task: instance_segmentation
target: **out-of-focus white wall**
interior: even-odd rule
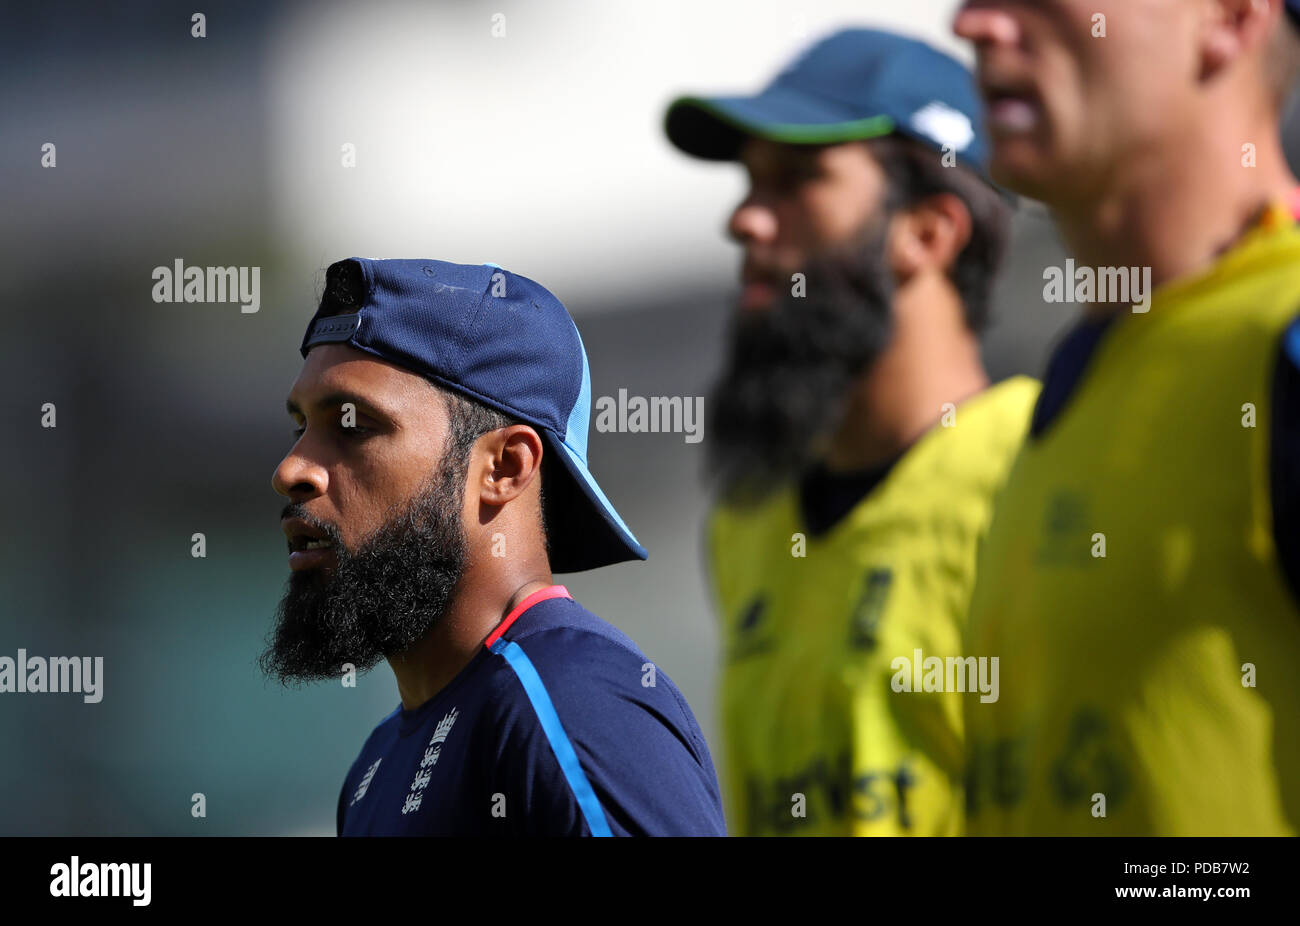
[[[893,3],[832,0],[801,9],[777,0],[668,0],[652,3],[562,2],[302,4],[285,16],[269,50],[272,216],[278,239],[304,267],[317,268],[342,256],[423,256],[466,262],[492,261],[536,278],[563,298],[588,306],[612,305],[675,281],[733,276],[737,256],[721,235],[724,218],[742,190],[739,170],[688,160],[669,146],[660,127],[667,102],[679,92],[745,92],[757,89],[803,46],[843,25],[871,25],[905,31],[969,59],[948,28],[957,0],[902,0]],[[342,167],[344,144],[356,145],[356,167]]]

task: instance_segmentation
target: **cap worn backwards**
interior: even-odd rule
[[[578,571],[632,559],[645,559],[647,555],[592,476],[586,459],[592,393],[586,353],[574,322],[560,300],[535,281],[492,265],[464,265],[432,260],[349,258],[327,268],[325,295],[305,334],[300,348],[304,358],[314,345],[342,343],[389,362],[493,408],[536,429],[560,466],[548,466],[545,493],[547,537],[553,572]]]

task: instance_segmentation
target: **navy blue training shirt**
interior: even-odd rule
[[[563,587],[554,585],[528,596],[502,623],[463,670],[438,694],[415,710],[397,708],[374,729],[344,781],[337,810],[338,835],[542,836],[547,835],[726,835],[718,785],[708,748],[686,701],[669,677],[652,664],[628,637],[575,602]]]

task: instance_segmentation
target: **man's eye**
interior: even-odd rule
[[[370,436],[374,429],[357,425],[353,426],[340,426],[340,429],[346,437],[358,439]],[[295,441],[300,440],[306,430],[305,426],[294,428],[291,433]]]
[[[778,177],[778,185],[786,189],[792,189],[819,178],[820,172],[815,164],[801,164],[791,166],[781,171]]]
[[[778,195],[787,195],[795,193],[805,184],[818,178],[818,173],[814,170],[787,169],[777,171],[755,180],[751,185],[754,189],[765,189],[771,193]]]

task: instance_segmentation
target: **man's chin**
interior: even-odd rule
[[[329,626],[331,621],[329,579],[324,569],[315,568],[307,570],[295,570],[290,573],[287,587],[279,604],[271,639],[260,661],[264,671],[284,683],[299,683],[338,678],[349,664],[360,671],[371,667],[357,665],[357,659],[343,654],[337,644],[340,640],[338,632]]]
[[[341,579],[325,567],[291,572],[285,592],[279,604],[272,633],[260,662],[264,672],[286,684],[337,680],[348,672],[365,673],[390,656],[404,653],[429,634],[446,607],[421,611],[417,606],[395,606],[392,615],[383,614],[381,603],[389,591],[372,585],[355,586],[355,573]],[[420,603],[435,602],[441,596],[432,588]],[[405,600],[416,603],[414,591]]]
[[[264,673],[285,684],[338,680],[348,673],[364,673],[375,667],[383,657],[374,653],[365,659],[351,654],[328,651],[321,640],[308,637],[301,637],[293,640],[277,640],[268,648],[261,661]]]
[[[989,163],[989,175],[996,184],[1021,196],[1048,203],[1059,194],[1068,181],[1069,172],[1045,154],[1040,146],[1024,139],[1012,139],[995,143]]]

